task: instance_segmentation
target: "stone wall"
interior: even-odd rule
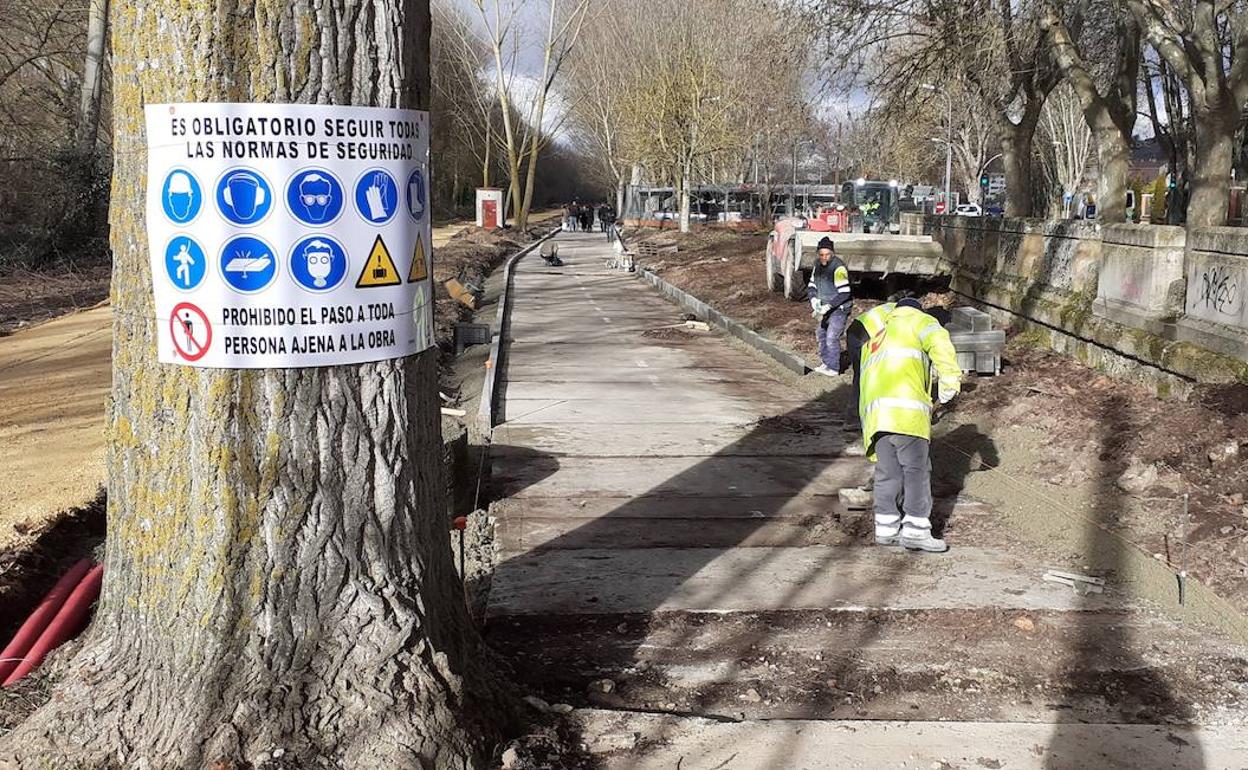
[[[953,288],[1020,325],[1045,336],[1052,346],[1113,374],[1140,382],[1166,393],[1187,392],[1194,382],[1248,382],[1248,304],[1242,290],[1248,290],[1248,231],[1231,228],[1209,228],[1187,233],[1181,228],[1145,225],[1102,225],[1087,222],[992,218],[926,217],[934,239],[941,243],[951,268]]]

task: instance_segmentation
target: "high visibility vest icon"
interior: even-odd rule
[[[371,249],[362,271],[356,283],[356,288],[364,288],[401,285],[403,281],[391,256],[381,236],[378,235]]]
[[[416,243],[413,254],[413,259],[408,278],[408,283],[422,281],[428,277],[427,260],[422,234],[418,233]]]

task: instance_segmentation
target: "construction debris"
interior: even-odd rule
[[[839,490],[838,494],[841,502],[849,510],[865,510],[870,508],[873,504],[873,493],[869,490],[862,488],[844,488]]]
[[[1065,585],[1073,589],[1076,594],[1082,595],[1103,593],[1105,589],[1105,579],[1050,569],[1041,577],[1045,581]]]

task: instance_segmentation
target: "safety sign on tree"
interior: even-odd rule
[[[219,368],[307,367],[368,362],[409,355],[432,346],[431,228],[428,207],[428,112],[365,107],[217,103],[148,105],[145,110],[148,145],[147,218],[160,362]]]

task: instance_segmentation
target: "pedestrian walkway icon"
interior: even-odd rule
[[[182,291],[189,291],[199,286],[206,272],[207,264],[202,248],[191,237],[181,235],[173,237],[165,249],[165,263],[168,276],[174,287]]]
[[[321,169],[309,169],[297,173],[289,182],[286,195],[288,207],[292,215],[301,222],[313,225],[319,225],[332,222],[338,218],[342,211],[344,203],[344,195],[341,183],[330,173]]]
[[[220,263],[222,276],[229,286],[240,293],[253,293],[263,290],[271,284],[277,273],[277,265],[273,250],[267,243],[253,236],[238,236],[228,241],[222,249]]]
[[[271,189],[267,181],[258,173],[249,169],[236,169],[224,174],[218,184],[216,197],[219,210],[226,220],[236,225],[246,226],[258,223],[267,216],[272,206],[273,200]]]
[[[421,281],[425,280],[428,276],[426,253],[423,241],[423,234],[418,232],[413,255],[413,259],[408,278],[409,283]]]
[[[365,288],[401,285],[403,282],[391,255],[382,238],[379,234],[370,251],[368,258],[356,283],[356,288]]]
[[[209,351],[212,340],[212,328],[207,316],[197,305],[187,302],[174,306],[170,319],[170,331],[175,353],[178,357],[188,362],[197,361]]]
[[[315,292],[329,291],[337,287],[346,276],[348,260],[344,249],[337,241],[326,236],[320,235],[306,238],[296,244],[290,254],[290,269],[292,278],[303,288]]]
[[[162,187],[161,202],[165,215],[172,221],[178,224],[185,224],[195,219],[202,208],[203,196],[199,183],[190,172],[180,169],[175,169],[168,174]]]
[[[373,169],[366,172],[356,184],[355,193],[356,207],[364,219],[373,224],[383,224],[389,221],[397,211],[400,203],[397,183],[389,173],[380,169]]]
[[[406,196],[409,213],[418,222],[422,221],[426,210],[426,187],[424,173],[419,168],[412,171],[408,179]]]

